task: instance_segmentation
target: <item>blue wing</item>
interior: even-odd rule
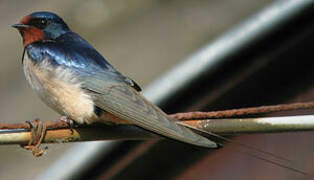
[[[32,60],[39,62],[45,59],[49,59],[51,64],[58,66],[65,66],[66,68],[70,68],[78,73],[86,73],[90,74],[103,72],[110,73],[110,75],[118,80],[123,82],[129,85],[138,91],[142,91],[139,85],[131,79],[123,75],[119,72],[110,64],[106,61],[104,57],[97,52],[89,43],[73,32],[69,32],[61,36],[54,41],[37,42],[29,45],[26,48],[27,51]]]

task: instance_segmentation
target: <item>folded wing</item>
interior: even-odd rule
[[[105,73],[98,74],[91,76],[87,76],[81,77],[81,82],[83,82],[83,87],[89,90],[94,100],[96,106],[119,117],[145,129],[152,131],[161,135],[169,137],[177,140],[196,145],[206,147],[210,147],[214,148],[218,146],[213,142],[206,138],[199,135],[184,127],[178,125],[167,115],[161,110],[148,101],[133,88],[127,84],[123,82],[113,78]]]

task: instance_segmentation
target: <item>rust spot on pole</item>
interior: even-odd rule
[[[179,120],[192,120],[211,119],[232,118],[234,118],[252,115],[260,115],[268,113],[276,112],[289,111],[298,110],[313,109],[314,107],[314,102],[305,102],[303,103],[283,104],[277,105],[263,106],[257,107],[245,108],[226,110],[219,111],[205,112],[196,112],[178,113],[170,115],[170,116]]]

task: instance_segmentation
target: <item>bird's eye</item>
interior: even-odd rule
[[[36,27],[40,29],[44,29],[48,24],[48,20],[46,19],[32,19],[28,24]]]
[[[41,19],[40,22],[41,25],[46,25],[47,24],[47,20],[45,19]]]

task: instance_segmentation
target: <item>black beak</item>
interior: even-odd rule
[[[17,29],[20,30],[25,29],[29,27],[29,25],[21,24],[23,23],[20,23],[12,25],[12,27]]]

